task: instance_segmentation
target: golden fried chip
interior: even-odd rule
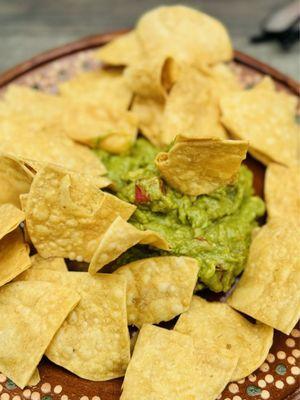
[[[254,237],[250,247],[250,251],[247,264],[241,279],[236,288],[228,300],[228,303],[234,308],[284,333],[289,334],[300,317],[300,256],[299,252],[300,234],[299,224],[293,219],[286,219],[284,215],[282,219],[272,218],[268,224],[262,227]]]
[[[127,220],[135,210],[135,206],[125,202],[110,194],[101,192],[93,181],[88,179],[83,175],[65,170],[59,167],[49,165],[39,170],[33,181],[26,205],[26,224],[31,240],[41,256],[45,258],[52,257],[62,257],[80,261],[90,261],[100,241],[102,236],[109,226],[118,215]]]
[[[27,384],[27,386],[34,386],[38,385],[38,384],[40,381],[41,380],[38,368],[36,368],[33,374]]]
[[[121,153],[129,149],[135,141],[137,133],[137,120],[133,113],[129,111],[120,111],[91,104],[77,104],[69,103],[65,106],[68,108],[68,112],[63,115],[62,119],[62,123],[65,128],[66,134],[72,139],[78,142],[86,144],[92,147],[99,147],[113,153]]]
[[[220,103],[222,114],[222,121],[225,126],[235,138],[249,140],[250,144],[250,151],[253,156],[265,164],[272,162],[278,162],[287,165],[293,165],[299,156],[299,128],[295,122],[295,118],[297,99],[283,92],[279,92],[271,88],[270,80],[265,84],[262,82],[250,90],[239,91],[223,97]]]
[[[299,164],[292,167],[287,167],[272,163],[271,163],[266,170],[264,191],[268,214],[269,218],[278,217],[286,218],[287,214],[296,218],[300,216],[300,168]]]
[[[138,22],[136,29],[136,34],[146,52],[150,56],[173,57],[176,61],[183,62],[196,67],[202,67],[207,64],[213,64],[222,61],[230,60],[232,57],[232,46],[227,32],[224,26],[217,20],[205,14],[193,9],[179,5],[173,6],[156,8],[144,14]]]
[[[164,102],[154,99],[137,96],[134,99],[132,107],[132,111],[138,119],[138,126],[142,134],[153,144],[158,147],[162,146],[161,133],[161,128],[163,120]]]
[[[226,132],[220,121],[220,112],[218,103],[216,101],[215,87],[216,85],[211,78],[205,76],[195,69],[191,68],[185,68],[182,72],[179,79],[174,85],[167,99],[161,127],[162,135],[162,142],[166,144],[170,144],[178,134],[183,134],[188,137],[215,137],[226,138]]]
[[[54,270],[62,272],[64,272],[68,271],[66,264],[63,258],[52,257],[48,258],[44,258],[39,255],[40,254],[36,254],[32,256],[31,257],[31,268],[29,269],[45,269]]]
[[[63,272],[44,270],[29,270],[23,276],[24,280],[33,280],[55,282],[59,283],[78,292],[81,298],[79,303],[60,328],[47,349],[46,354],[51,361],[71,371],[82,378],[97,381],[109,380],[124,375],[130,358],[130,342],[127,324],[126,303],[126,283],[124,278],[116,275],[100,274],[92,276],[85,272]]]
[[[29,192],[30,186],[32,181],[32,177],[29,172],[22,164],[12,157],[8,156],[9,155],[0,154],[0,185],[1,189],[0,194],[0,205],[6,203],[10,203],[16,206],[16,207],[20,207],[20,202],[19,198],[20,194]]]
[[[138,40],[136,36],[135,31],[131,31],[131,32],[123,34],[114,39],[110,42],[100,48],[96,53],[96,58],[108,65],[120,66],[124,66],[134,64],[140,61],[143,56],[143,51]]]
[[[145,244],[165,250],[169,250],[169,246],[165,239],[162,236],[155,232],[150,230],[141,231],[125,221],[121,217],[117,217],[104,234],[92,258],[89,268],[89,273],[94,274],[104,267],[106,265],[117,258],[128,249],[139,243],[141,244]]]
[[[196,400],[200,399],[197,369],[197,360],[193,345],[193,340],[189,337],[176,332],[153,326],[147,324],[143,326],[139,334],[132,358],[127,369],[124,381],[122,394],[119,400],[139,400],[166,399],[173,400],[177,399],[184,400]]]
[[[0,239],[1,239],[7,234],[11,232],[16,229],[21,222],[25,220],[25,215],[23,211],[11,204],[6,204],[0,205]]]
[[[199,268],[196,260],[186,257],[157,257],[139,260],[123,266],[114,272],[114,274],[125,276],[127,283],[127,302],[128,324],[139,327],[146,323],[157,323],[170,320],[188,309],[196,282]]]
[[[34,161],[37,165],[45,163],[53,163],[75,171],[92,175],[101,175],[106,172],[104,167],[99,158],[88,149],[81,145],[74,143],[55,125],[46,125],[40,121],[31,120],[26,115],[22,114],[11,118],[4,118],[0,120],[0,151],[5,152],[24,159],[32,160],[31,167],[35,166]]]
[[[248,146],[247,142],[243,141],[223,140],[216,138],[201,138],[195,139],[178,136],[174,145],[168,153],[159,153],[156,158],[156,165],[163,177],[168,183],[171,186],[183,193],[191,195],[197,195],[209,193],[222,186],[234,183],[237,177],[242,160],[245,159]]]
[[[157,58],[143,58],[137,63],[131,65],[125,69],[124,75],[128,85],[134,93],[146,98],[150,97],[151,98],[164,99],[167,95],[173,84],[177,79],[179,72],[178,67],[172,58],[168,57],[163,59]]]
[[[57,96],[46,94],[39,90],[37,90],[21,85],[9,85],[4,95],[4,101],[1,102],[0,113],[0,117],[13,117],[18,113],[24,113],[29,118],[40,119],[49,123],[57,118],[61,113],[62,100]]]
[[[213,352],[215,348],[223,350],[225,357],[227,352],[239,360],[230,380],[233,381],[239,380],[249,375],[261,365],[265,360],[272,344],[273,334],[273,329],[266,325],[259,323],[255,324],[251,323],[241,315],[226,304],[218,302],[209,302],[199,297],[194,296],[188,311],[181,315],[174,328],[178,332],[189,335],[193,338],[196,349],[209,351]]]
[[[132,358],[127,369],[123,385],[123,392],[119,400],[156,400],[160,399],[177,400],[197,400],[201,399],[210,400],[215,400],[222,391],[228,382],[235,363],[234,359],[222,360],[216,348],[214,353],[207,354],[207,352],[198,353],[194,346],[193,339],[187,335],[146,324],[142,328],[137,339]]]
[[[111,110],[126,111],[131,103],[132,93],[125,78],[119,71],[113,70],[105,70],[100,70],[89,72],[79,74],[74,78],[59,85],[59,91],[63,98],[67,99],[70,102],[80,105],[89,104],[97,106],[100,108],[105,107]]]
[[[28,247],[24,241],[22,231],[19,229],[17,229],[3,237],[0,242],[0,286],[4,285],[9,282],[18,275],[30,267],[31,263],[29,255],[29,251]]]
[[[1,333],[0,344],[0,370],[7,376],[18,386],[22,388],[29,382],[36,368],[52,338],[63,322],[69,313],[76,305],[80,299],[79,295],[74,291],[56,284],[45,282],[14,282],[0,288],[0,329]]]

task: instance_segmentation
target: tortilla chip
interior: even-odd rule
[[[123,266],[113,273],[124,276],[127,280],[127,302],[128,324],[139,327],[146,323],[157,323],[170,320],[188,309],[196,282],[199,268],[196,260],[186,257],[156,257],[136,261]]]
[[[33,272],[30,271],[38,271],[42,270],[64,272],[68,272],[68,269],[65,262],[63,258],[61,258],[51,257],[46,259],[37,254],[34,255],[30,257],[31,262],[31,266],[27,270],[20,274],[15,278],[16,281],[21,280],[26,280],[27,275]]]
[[[255,236],[251,244],[247,265],[241,279],[236,288],[228,300],[228,303],[234,308],[284,333],[289,334],[300,317],[300,259],[299,254],[300,232],[299,224],[294,220],[283,217],[282,219],[273,218],[264,226],[260,230]]]
[[[196,400],[200,399],[215,400],[227,384],[229,375],[235,364],[231,361],[226,363],[219,359],[218,351],[209,355],[205,353],[197,354],[192,338],[183,334],[147,324],[143,326],[139,334],[134,350],[133,355],[128,367],[123,384],[123,390],[120,400],[142,400],[165,399]]]
[[[132,107],[132,111],[138,119],[138,126],[142,134],[155,146],[159,147],[163,144],[161,138],[161,127],[163,119],[164,102],[149,98],[137,96],[134,99]]]
[[[137,120],[131,112],[127,111],[120,111],[106,108],[91,104],[75,104],[70,102],[66,105],[67,111],[62,118],[62,123],[65,129],[66,134],[73,140],[86,144],[92,147],[99,147],[114,153],[121,153],[131,147],[137,135]]]
[[[57,118],[61,113],[62,100],[58,96],[50,95],[39,90],[34,89],[21,85],[9,85],[4,95],[4,101],[0,103],[1,104],[0,111],[0,117],[10,117],[14,116],[18,113],[24,113],[29,119],[34,118],[35,120],[40,119],[49,123]]]
[[[100,108],[105,107],[111,110],[126,111],[131,103],[132,97],[132,93],[127,84],[127,82],[123,75],[118,71],[110,69],[111,70],[105,70],[101,69],[96,71],[81,73],[74,78],[59,85],[59,91],[63,98],[67,99],[70,102],[81,105],[86,104],[96,105]]]
[[[6,203],[10,203],[15,206],[20,208],[20,202],[19,198],[20,194],[29,192],[30,187],[32,180],[31,176],[26,168],[24,168],[22,164],[12,157],[8,156],[9,155],[0,154],[0,185],[1,189],[0,194],[0,205]]]
[[[250,153],[264,164],[268,164],[271,162],[278,162],[287,165],[293,165],[299,156],[299,128],[295,121],[297,99],[283,92],[279,92],[271,88],[268,79],[267,84],[260,83],[252,89],[236,92],[222,98],[220,103],[222,114],[222,121],[225,126],[235,138],[249,140],[250,144]]]
[[[294,218],[299,217],[300,213],[300,168],[299,164],[289,168],[277,164],[271,163],[266,170],[264,191],[268,214],[268,218],[279,217],[285,218],[289,215]]]
[[[29,119],[25,114],[17,115],[13,118],[4,118],[0,120],[0,151],[5,152],[24,159],[33,160],[30,164],[33,168],[37,167],[45,163],[53,163],[75,171],[92,175],[101,175],[106,172],[105,168],[98,157],[88,149],[78,144],[73,143],[72,140],[65,136],[63,131],[55,125],[45,125],[43,122]]]
[[[30,267],[31,264],[29,255],[29,251],[28,247],[24,241],[22,231],[19,229],[17,229],[3,237],[0,242],[0,286],[2,286]]]
[[[16,229],[21,222],[25,220],[25,214],[18,208],[11,204],[2,204],[4,205],[0,205],[0,239],[1,239],[7,234],[11,232]]]
[[[1,333],[0,348],[0,368],[1,372],[11,379],[16,385],[22,388],[28,383],[32,376],[48,345],[59,328],[69,313],[76,305],[80,299],[79,295],[75,291],[71,291],[67,288],[56,284],[45,282],[14,282],[0,288],[0,329]]]
[[[183,134],[188,137],[215,137],[226,138],[226,132],[220,121],[220,112],[218,103],[216,101],[216,83],[210,78],[201,74],[195,69],[189,68],[185,68],[182,72],[179,79],[174,85],[168,97],[166,104],[161,128],[162,134],[162,142],[166,144],[170,144],[178,134]]]
[[[199,399],[199,385],[197,380],[198,376],[196,366],[196,357],[191,338],[173,331],[149,325],[144,325],[140,332],[135,346],[133,355],[128,367],[123,384],[123,391],[120,400],[128,400],[173,399],[177,398],[180,393],[180,400],[194,400]]]
[[[47,349],[46,354],[49,359],[55,363],[64,367],[82,378],[97,381],[101,381],[123,376],[129,362],[130,354],[130,342],[127,324],[126,303],[126,284],[125,279],[116,275],[98,274],[93,277],[85,272],[64,272],[44,270],[28,270],[24,275],[24,280],[33,280],[55,282],[77,291],[81,298],[79,303],[60,328]]]
[[[31,239],[35,247],[41,256],[45,258],[52,257],[61,257],[79,261],[90,261],[94,252],[97,248],[102,236],[109,226],[118,215],[127,220],[135,210],[135,206],[125,202],[110,194],[101,192],[92,180],[87,180],[84,175],[68,171],[58,167],[49,165],[41,169],[34,178],[28,198],[25,211],[27,228]]]
[[[143,58],[137,63],[132,65],[125,69],[124,75],[128,85],[134,93],[140,96],[161,99],[165,99],[174,82],[176,81],[179,73],[178,67],[172,58],[168,57],[163,59],[157,58]]]
[[[141,60],[143,51],[138,40],[134,30],[128,33],[122,34],[115,39],[100,48],[96,53],[96,58],[105,63],[109,65],[120,66],[124,66],[134,64]]]
[[[68,271],[66,264],[63,258],[59,258],[53,257],[45,259],[38,254],[34,254],[36,255],[31,256],[31,269],[46,269],[64,272]]]
[[[185,194],[198,196],[197,195],[209,193],[222,186],[233,184],[237,177],[242,160],[245,159],[248,146],[247,142],[243,141],[221,140],[217,138],[199,138],[195,139],[178,136],[174,145],[168,153],[159,153],[156,158],[156,165],[163,177],[168,183],[172,187]]]
[[[165,239],[162,236],[155,232],[150,230],[141,231],[125,221],[121,217],[117,217],[104,234],[99,245],[92,258],[89,268],[89,273],[94,274],[104,267],[106,265],[117,258],[127,250],[137,244],[145,244],[165,250],[169,250],[169,246]]]
[[[138,22],[136,29],[136,34],[148,56],[173,57],[176,61],[183,62],[200,68],[207,64],[213,64],[231,59],[233,55],[232,46],[227,32],[224,26],[217,20],[205,14],[193,9],[183,6],[173,6],[156,8],[144,14]]]
[[[273,334],[273,329],[266,325],[259,323],[255,324],[251,323],[241,315],[226,304],[218,302],[209,302],[197,296],[194,296],[188,311],[181,315],[174,328],[178,332],[189,335],[193,338],[196,349],[200,351],[204,350],[213,352],[215,348],[223,350],[226,357],[226,352],[239,360],[230,380],[237,381],[249,375],[261,365],[265,360],[272,344]]]
[[[27,386],[34,386],[38,385],[38,384],[40,381],[41,380],[38,368],[36,368],[33,374],[27,384]]]

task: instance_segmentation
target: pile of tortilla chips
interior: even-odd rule
[[[38,365],[44,354],[53,362],[85,379],[100,381],[125,376],[121,400],[173,399],[179,400],[215,400],[229,382],[244,378],[263,363],[272,344],[274,327],[288,335],[300,317],[300,213],[299,129],[295,121],[296,99],[288,94],[277,91],[271,79],[265,78],[253,88],[243,90],[227,63],[232,59],[232,46],[226,30],[220,22],[201,12],[182,6],[156,8],[141,17],[133,31],[118,38],[97,51],[97,57],[106,64],[106,68],[83,74],[59,86],[57,94],[48,94],[22,86],[9,86],[0,103],[0,370],[22,388],[39,381]],[[197,280],[198,264],[193,258],[168,256],[141,259],[118,268],[109,269],[120,255],[137,244],[146,244],[168,251],[170,247],[165,238],[150,230],[141,231],[128,222],[136,207],[102,189],[111,184],[103,164],[88,147],[98,147],[112,153],[122,153],[131,147],[139,132],[161,149],[175,141],[169,150],[158,154],[156,165],[163,179],[171,186],[185,194],[197,196],[234,182],[249,147],[252,155],[268,166],[265,187],[268,216],[267,224],[259,229],[252,242],[245,272],[227,303],[209,302],[193,294]],[[140,330],[132,356],[128,325],[133,325]],[[170,330],[153,325],[178,317],[176,325]],[[82,272],[76,271],[75,262],[85,262]],[[248,321],[239,311],[254,318],[256,323]]]

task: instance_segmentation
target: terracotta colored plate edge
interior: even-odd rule
[[[99,34],[86,37],[81,39],[61,46],[39,54],[28,60],[0,74],[0,87],[3,87],[22,75],[50,62],[80,51],[95,48],[105,44],[120,35],[128,32],[128,28],[122,30],[114,31],[109,33]],[[277,81],[288,87],[294,94],[299,95],[300,93],[300,83],[266,64],[250,56],[239,51],[235,50],[234,53],[234,58],[236,62],[245,65],[262,73],[269,75]]]

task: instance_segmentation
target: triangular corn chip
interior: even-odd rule
[[[201,138],[195,139],[178,136],[173,146],[168,153],[159,153],[156,158],[156,165],[163,177],[170,186],[185,194],[193,195],[197,195],[209,193],[222,186],[234,183],[237,177],[241,162],[245,159],[248,146],[247,142],[243,141],[223,140],[216,138]]]
[[[62,325],[51,342],[46,352],[47,357],[55,363],[62,366],[83,378],[96,381],[101,381],[123,376],[129,362],[130,354],[130,342],[127,324],[126,303],[126,282],[122,277],[114,275],[98,274],[93,277],[85,272],[64,272],[44,270],[29,270],[23,276],[23,280],[31,280],[56,282],[70,289],[74,289],[79,293],[81,300]]]
[[[232,381],[239,380],[249,375],[261,365],[265,360],[273,341],[273,329],[266,325],[258,323],[256,324],[251,323],[241,315],[226,304],[218,302],[209,302],[199,297],[194,296],[188,311],[181,315],[174,328],[178,332],[189,335],[193,338],[195,346],[200,352],[204,350],[213,352],[215,348],[221,349],[226,357],[226,352],[238,359],[237,365],[230,379]]]
[[[297,99],[283,92],[279,92],[271,88],[268,79],[267,84],[260,83],[252,89],[235,92],[223,97],[220,104],[222,113],[222,121],[225,126],[235,138],[250,141],[250,151],[253,156],[265,164],[272,162],[276,162],[288,165],[293,165],[299,157],[299,138],[300,130],[295,120]]]
[[[165,239],[155,232],[150,230],[141,231],[118,216],[113,222],[104,234],[100,242],[98,247],[93,256],[89,268],[89,273],[94,274],[104,267],[104,266],[117,258],[128,249],[139,243],[141,244],[145,244],[165,250],[169,250],[169,246]]]
[[[199,11],[184,6],[178,5],[179,6],[159,7],[154,9],[144,14],[137,23],[136,34],[142,46],[147,54],[153,56],[171,56],[177,61],[186,63],[198,67],[202,67],[207,64],[213,64],[222,61],[230,60],[233,54],[231,42],[225,27],[217,20]]]
[[[0,342],[0,370],[7,376],[17,385],[22,388],[29,382],[36,368],[52,338],[63,322],[69,313],[76,305],[80,299],[79,295],[74,291],[60,285],[46,282],[14,282],[0,288],[0,329],[1,333]]]
[[[263,226],[254,237],[251,245],[247,264],[241,279],[231,296],[229,297],[228,302],[232,307],[284,333],[289,334],[294,327],[300,316],[300,255],[299,251],[300,235],[300,230],[299,223],[293,219],[283,217],[281,218],[272,218],[267,225]]]
[[[135,206],[120,200],[116,197],[107,193],[101,192],[93,181],[88,179],[83,175],[71,172],[58,167],[49,165],[41,169],[34,178],[28,197],[25,210],[26,218],[26,224],[31,240],[41,256],[45,258],[52,257],[61,257],[83,261],[90,261],[102,236],[109,226],[118,215],[125,219],[129,218],[135,210]]]
[[[186,257],[157,257],[139,260],[123,266],[113,273],[124,276],[127,280],[127,302],[128,324],[139,327],[146,323],[157,323],[170,320],[188,309],[196,282],[199,268],[196,260]]]

